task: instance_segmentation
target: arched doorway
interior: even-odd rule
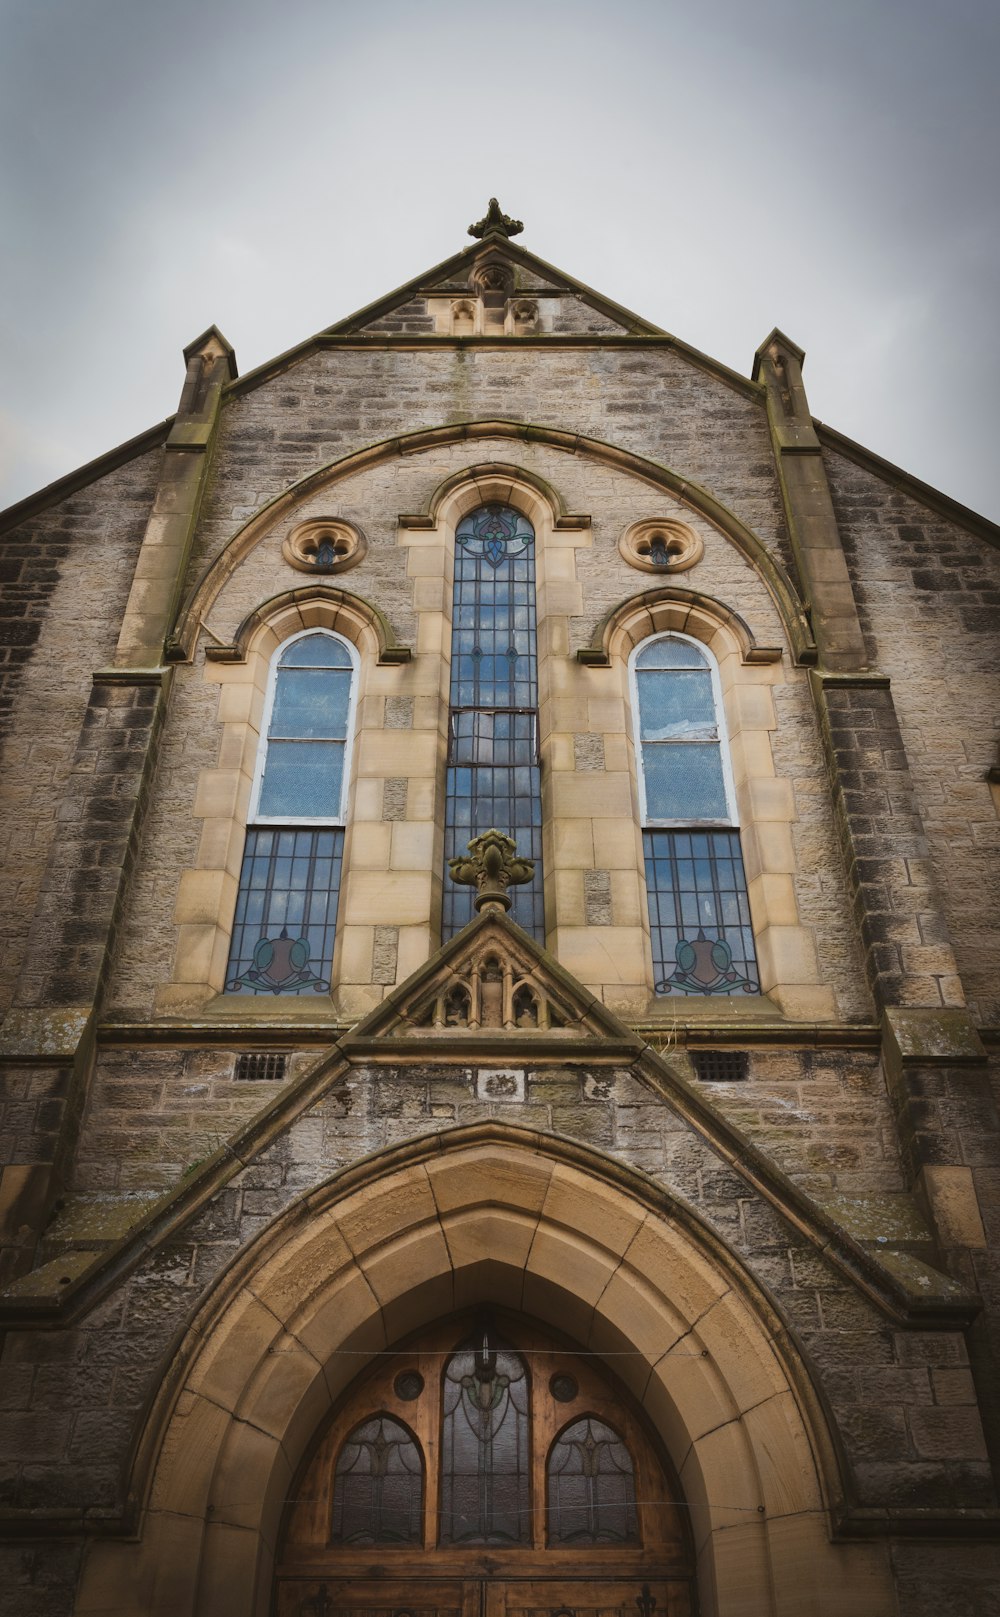
[[[566,1346],[555,1333],[516,1315],[478,1312],[443,1320],[379,1359],[355,1380],[319,1431],[288,1495],[275,1572],[274,1617],[637,1617],[689,1617],[694,1609],[692,1547],[679,1484],[641,1412],[598,1357]]]
[[[370,1365],[456,1309],[492,1306],[529,1311],[549,1332],[566,1331],[625,1385],[677,1468],[696,1552],[700,1617],[856,1617],[889,1617],[896,1607],[885,1545],[831,1541],[828,1497],[840,1498],[836,1452],[794,1341],[749,1275],[683,1204],[669,1202],[645,1177],[582,1146],[490,1122],[392,1149],[305,1193],[234,1262],[180,1342],[139,1438],[130,1488],[142,1508],[138,1534],[127,1541],[94,1536],[89,1545],[75,1608],[80,1617],[272,1617],[283,1514],[313,1439]],[[314,1560],[301,1602],[319,1595],[330,1561]],[[402,1600],[381,1607],[383,1617],[413,1609]],[[537,1608],[548,1616],[563,1609],[555,1601]],[[322,1617],[321,1604],[294,1616]],[[461,1617],[486,1617],[474,1604]]]

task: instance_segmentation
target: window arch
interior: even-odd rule
[[[353,646],[332,631],[314,628],[289,637],[274,655],[269,675],[226,982],[227,993],[280,995],[329,990],[342,862],[349,759],[355,707],[357,660]]]
[[[759,980],[717,666],[708,649],[689,636],[672,632],[642,642],[629,661],[655,988],[657,994],[710,995],[759,992]]]

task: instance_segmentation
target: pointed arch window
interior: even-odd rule
[[[423,1468],[420,1452],[413,1436],[400,1422],[382,1413],[359,1424],[348,1436],[338,1458],[335,1474],[331,1542],[361,1546],[389,1544],[419,1544],[422,1538]]]
[[[330,983],[343,850],[348,760],[355,705],[356,653],[345,639],[329,631],[313,629],[290,638],[276,653],[270,672],[225,989],[228,993],[278,995],[328,991]]]
[[[615,1430],[590,1414],[566,1427],[553,1444],[547,1467],[548,1540],[553,1545],[633,1544],[639,1541],[634,1462],[628,1448]]]
[[[635,717],[646,880],[656,993],[695,996],[759,992],[759,980],[717,667],[708,650],[689,637],[671,632],[644,642],[631,656],[632,701]]]
[[[442,1545],[526,1544],[531,1542],[529,1390],[525,1362],[518,1354],[484,1336],[480,1342],[461,1348],[446,1364],[443,1381],[441,1467],[441,1512],[440,1541]]]
[[[544,942],[541,858],[541,802],[539,765],[534,530],[526,517],[509,506],[489,503],[463,517],[456,530],[445,839],[446,860],[464,853],[470,839],[495,826],[515,839],[519,855],[535,860],[534,879],[513,891],[512,919]],[[446,940],[473,917],[473,892],[446,879],[442,930]]]

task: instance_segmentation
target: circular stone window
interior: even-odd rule
[[[362,532],[353,524],[342,519],[320,518],[302,523],[292,529],[283,542],[282,550],[285,560],[298,570],[314,573],[335,573],[347,570],[362,560],[367,548],[367,542]]]
[[[704,542],[686,523],[670,518],[644,520],[631,524],[624,532],[619,542],[620,553],[630,565],[646,571],[663,574],[686,570],[699,561],[704,552]]]

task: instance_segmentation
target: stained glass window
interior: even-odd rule
[[[486,505],[464,517],[456,531],[445,843],[446,859],[465,852],[469,839],[494,826],[515,838],[519,854],[536,860],[534,881],[513,889],[513,919],[542,941],[544,937],[541,865],[541,807],[538,756],[538,714],[534,552],[534,532],[527,518],[504,505]],[[445,881],[443,936],[450,936],[473,917],[473,890]]]
[[[589,1415],[566,1428],[553,1445],[548,1464],[548,1536],[551,1545],[637,1543],[639,1536],[633,1461],[625,1444],[611,1427]]]
[[[518,1354],[484,1336],[460,1349],[450,1358],[443,1374],[440,1544],[518,1544],[531,1542],[529,1422],[529,1390],[524,1362]]]
[[[693,640],[672,633],[647,641],[634,656],[633,671],[644,824],[644,854],[656,994],[696,995],[759,993],[759,979],[735,806],[727,768],[725,733],[716,672],[709,654]]]
[[[355,658],[344,640],[328,632],[313,631],[290,639],[276,656],[268,692],[261,749],[240,879],[226,985],[227,993],[278,995],[328,991],[330,986],[344,839],[342,825]]]
[[[272,827],[248,829],[238,896],[227,981],[227,992],[248,994],[326,992],[330,985],[344,837],[343,829],[314,830]]]
[[[331,1541],[358,1546],[421,1543],[422,1533],[423,1465],[417,1444],[404,1425],[381,1413],[355,1427],[346,1440],[336,1463]]]

